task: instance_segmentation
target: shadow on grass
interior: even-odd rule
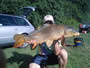
[[[33,57],[29,55],[22,54],[16,53],[18,52],[13,52],[13,56],[9,58],[8,59],[8,63],[13,64],[13,63],[17,63],[19,66],[20,64],[19,68],[29,68],[29,64],[31,63]],[[56,55],[50,55],[47,62],[47,65],[53,65],[58,64],[58,60]]]
[[[12,45],[6,46],[4,45],[3,47],[3,44],[1,48],[0,46],[1,49],[12,48],[13,46]]]
[[[30,64],[32,60],[32,56],[23,54],[20,54],[16,52],[13,52],[13,56],[8,59],[8,63],[12,63],[10,64],[15,63],[17,63],[19,65],[20,64],[19,68],[29,68],[29,64]]]
[[[78,45],[67,45],[64,47],[78,47]],[[79,46],[81,46],[80,44]]]

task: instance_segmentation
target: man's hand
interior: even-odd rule
[[[30,40],[32,41],[27,41],[27,43],[32,44],[31,47],[33,49],[35,49],[37,45],[36,40]]]
[[[58,42],[54,45],[54,52],[56,55],[60,55],[59,54],[61,50],[61,49]]]
[[[37,41],[35,40],[30,40],[32,41],[27,41],[27,43],[32,44],[33,44]]]

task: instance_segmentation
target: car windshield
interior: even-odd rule
[[[27,26],[29,24],[22,18],[10,16],[6,16],[0,15],[0,24],[2,24],[4,26]]]

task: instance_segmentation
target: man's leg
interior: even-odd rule
[[[30,63],[29,66],[29,68],[40,68],[40,65],[39,65],[35,63]]]
[[[62,68],[66,68],[67,61],[68,57],[67,51],[64,49],[63,48],[58,56],[59,62],[59,67]]]
[[[66,68],[67,61],[68,57],[68,54],[66,50],[59,47],[58,43],[56,43],[54,47],[55,54],[58,56],[59,62],[59,68]]]
[[[46,55],[41,55],[39,54],[37,55],[33,58],[32,63],[29,64],[29,68],[43,68],[44,67],[46,62],[48,58]]]

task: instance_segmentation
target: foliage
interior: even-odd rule
[[[55,20],[56,23],[59,24],[64,24],[71,25],[75,26],[74,25],[79,23],[83,21],[84,20],[86,20],[87,15],[86,15],[88,11],[88,9],[87,0],[42,0],[44,1],[40,0],[0,0],[0,13],[16,14],[19,12],[17,12],[19,8],[26,6],[32,6],[36,7],[36,12],[33,12],[28,18],[30,21],[31,19],[32,24],[36,26],[34,27],[38,27],[42,25],[43,23],[42,24],[43,20],[43,17],[48,14],[50,14],[54,16]],[[70,22],[74,22],[76,24],[72,25],[74,24]]]
[[[0,8],[0,13],[5,13],[12,14],[16,14],[17,10],[22,7],[27,6],[30,4],[28,1],[24,0],[0,0],[0,6],[1,10]]]

